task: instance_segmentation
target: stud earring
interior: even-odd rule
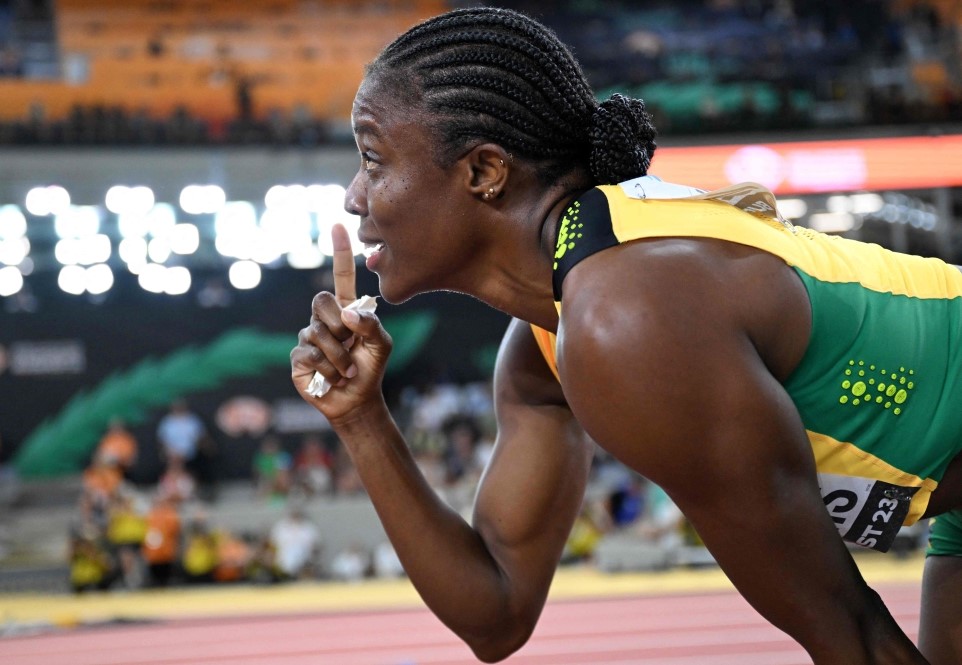
[[[495,189],[492,187],[487,190],[482,196],[482,197],[485,201],[490,200],[494,197],[495,193]]]

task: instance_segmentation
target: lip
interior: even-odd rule
[[[367,269],[373,272],[386,246],[383,242],[377,241],[378,242],[363,241],[365,246],[364,252],[365,260],[365,265]]]

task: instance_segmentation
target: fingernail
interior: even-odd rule
[[[350,368],[347,371],[345,375],[348,378],[354,378],[358,373],[358,369],[356,365],[352,364]]]
[[[356,324],[359,320],[360,316],[358,312],[354,310],[342,310],[341,314],[342,320],[345,324]]]

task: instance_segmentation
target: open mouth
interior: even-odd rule
[[[365,243],[363,253],[365,258],[369,258],[383,250],[385,245],[382,241],[378,243]]]

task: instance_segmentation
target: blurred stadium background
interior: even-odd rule
[[[343,192],[358,164],[348,124],[351,102],[365,63],[396,35],[419,20],[467,2],[436,0],[4,0],[0,2],[0,573],[0,592],[140,587],[153,580],[139,546],[159,494],[175,497],[179,558],[197,535],[241,558],[217,574],[216,555],[198,558],[189,576],[176,563],[173,580],[326,578],[397,575],[375,517],[335,437],[289,386],[287,359],[315,291],[330,287],[326,241],[332,222],[353,223],[342,209]],[[600,97],[619,91],[646,99],[661,134],[651,173],[669,180],[709,189],[744,180],[762,181],[780,196],[783,214],[796,223],[962,264],[962,3],[957,0],[689,0],[647,1],[490,2],[527,11],[550,25],[574,50]],[[398,344],[385,389],[429,479],[452,504],[466,511],[492,436],[488,378],[506,318],[469,299],[437,293],[379,311]],[[589,500],[566,559],[611,571],[711,563],[682,524],[679,532],[651,488],[600,454]],[[183,399],[206,433],[183,478],[170,476],[157,432],[171,405]],[[304,513],[320,540],[304,570],[279,571],[270,531],[293,511]],[[120,420],[137,453],[122,469],[104,437]],[[110,526],[125,515],[134,563],[123,565]],[[377,282],[361,269],[359,291],[374,294]],[[901,547],[915,551],[924,534],[912,532]]]

